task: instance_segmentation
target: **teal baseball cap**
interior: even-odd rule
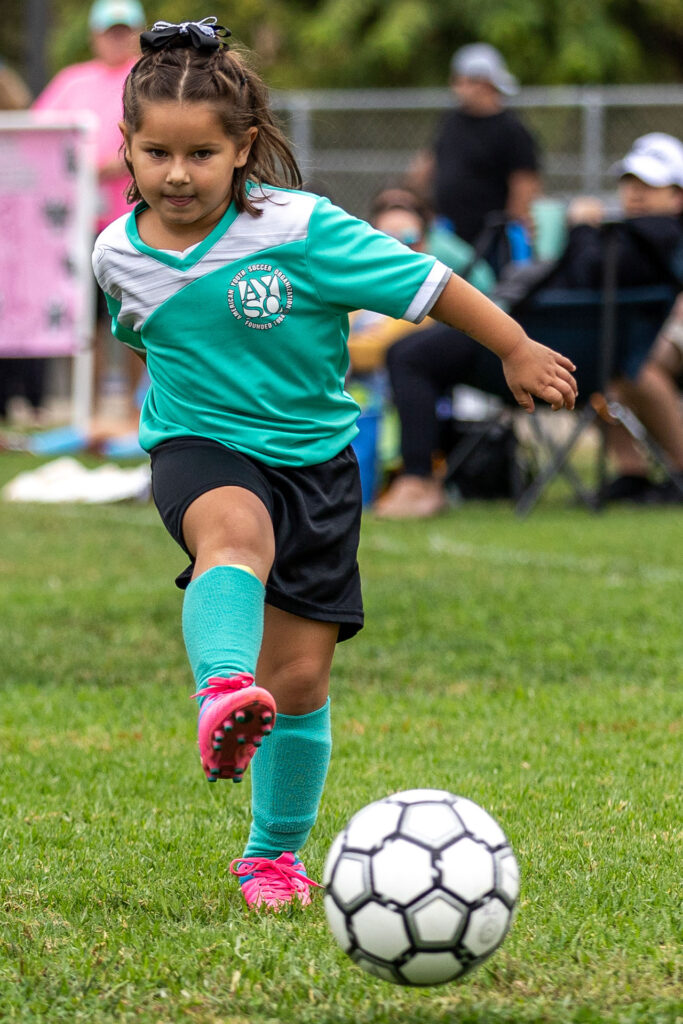
[[[91,31],[103,32],[115,25],[124,25],[134,29],[144,27],[146,19],[144,9],[138,0],[95,0],[90,10],[88,22]]]

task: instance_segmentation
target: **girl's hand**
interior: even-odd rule
[[[508,385],[518,404],[530,413],[534,411],[533,395],[547,402],[555,412],[562,408],[573,409],[578,391],[576,381],[571,372],[577,369],[570,360],[555,351],[526,337],[502,360],[505,377]]]
[[[521,325],[464,280],[453,273],[430,313],[432,317],[464,332],[495,353],[502,361],[506,380],[517,402],[528,412],[534,412],[533,394],[549,403],[555,411],[561,408],[574,409],[577,392],[577,385],[572,373],[576,368],[568,358],[528,338]]]

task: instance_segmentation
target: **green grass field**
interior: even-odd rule
[[[517,521],[507,505],[467,505],[429,524],[384,524],[366,518],[361,549],[368,626],[356,640],[340,646],[333,673],[334,753],[319,822],[304,855],[310,875],[319,878],[328,846],[353,811],[389,792],[418,785],[445,788],[476,800],[500,820],[516,851],[524,879],[517,921],[501,950],[462,984],[411,991],[362,974],[336,947],[326,927],[321,898],[275,917],[247,915],[227,865],[241,850],[248,828],[249,785],[205,784],[196,753],[192,685],[179,630],[181,596],[171,582],[185,562],[147,504],[101,507],[0,505],[2,708],[0,731],[0,1021],[287,1024],[519,1024],[543,1022],[672,1024],[683,1019],[681,888],[681,729],[683,722],[681,513],[675,509],[613,510],[596,517],[550,496],[527,521]],[[0,485],[27,466],[26,456],[2,455]]]

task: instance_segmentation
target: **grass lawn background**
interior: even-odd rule
[[[333,671],[333,761],[319,821],[304,855],[309,874],[319,878],[329,843],[354,811],[386,793],[418,785],[445,788],[478,801],[502,823],[521,863],[522,891],[517,922],[500,951],[463,983],[431,989],[401,989],[361,973],[335,946],[325,922],[321,898],[275,917],[247,913],[227,865],[241,851],[249,824],[249,784],[207,786],[197,760],[191,680],[179,630],[181,598],[172,581],[185,562],[148,504],[100,507],[0,505],[0,645],[3,661],[0,740],[0,1020],[231,1024],[358,1022],[492,1024],[496,1022],[596,1022],[670,1024],[683,1020],[681,958],[681,730],[683,719],[681,513],[675,509],[612,509],[597,517],[549,496],[526,522],[517,520],[506,504],[468,504],[428,524],[364,522],[361,557],[368,625],[358,638],[339,647]],[[9,453],[0,459],[0,485],[33,462]]]

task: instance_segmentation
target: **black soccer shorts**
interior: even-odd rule
[[[355,454],[350,446],[328,461],[309,467],[271,467],[212,440],[188,436],[165,441],[151,450],[153,498],[168,532],[191,558],[182,533],[183,516],[191,503],[203,493],[222,486],[241,486],[257,495],[269,511],[275,536],[275,558],[266,586],[266,603],[301,617],[340,624],[339,641],[352,637],[362,628],[364,619],[359,569],[357,560],[362,504],[360,478]],[[193,570],[193,561],[175,580],[182,590],[189,584]]]

